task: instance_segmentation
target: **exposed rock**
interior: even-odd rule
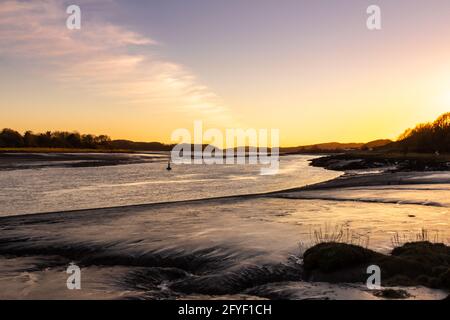
[[[368,278],[367,269],[368,265],[378,265],[381,270],[382,286],[412,286],[421,285],[433,288],[450,289],[450,247],[443,244],[435,244],[428,242],[417,242],[406,244],[393,250],[391,255],[385,255],[368,249],[353,245],[341,243],[321,243],[307,250],[304,255],[304,266],[306,279],[313,281],[342,282],[363,282]]]
[[[341,243],[321,243],[307,250],[304,254],[304,267],[306,272],[314,270],[319,270],[323,272],[331,272],[345,268],[357,266],[370,261],[378,254],[376,252],[358,246]]]
[[[311,165],[319,167],[323,167],[330,170],[336,170],[340,171],[368,169],[383,168],[390,171],[445,171],[450,169],[448,162],[444,158],[431,155],[426,155],[422,157],[418,157],[387,154],[371,153],[346,153],[316,158],[311,160]]]
[[[389,288],[391,289],[377,290],[372,293],[375,295],[375,296],[387,299],[405,299],[411,297],[411,296],[407,291],[400,289],[393,289]]]

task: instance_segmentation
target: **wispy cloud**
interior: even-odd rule
[[[86,19],[83,14],[82,29],[76,31],[68,30],[65,26],[66,15],[64,2],[60,0],[23,1],[13,0],[5,0],[0,7],[0,56],[33,61],[46,67],[46,74],[63,84],[93,92],[99,95],[113,98],[120,103],[145,105],[151,107],[169,106],[181,112],[194,112],[221,120],[230,120],[228,109],[222,105],[219,97],[205,86],[199,83],[194,74],[182,65],[155,56],[151,50],[159,44],[152,39],[121,26],[97,19]]]

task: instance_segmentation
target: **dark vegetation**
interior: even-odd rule
[[[374,291],[374,295],[381,298],[388,299],[405,299],[411,297],[411,296],[406,290],[400,289],[394,289],[388,288],[390,289],[386,289],[376,290]]]
[[[108,136],[104,135],[97,136],[89,134],[84,134],[82,135],[76,132],[65,132],[59,131],[34,134],[33,132],[29,131],[26,132],[22,135],[18,132],[11,129],[3,129],[0,133],[0,147],[6,148],[4,147],[18,148],[22,147],[63,148],[85,148],[89,149],[106,148],[110,145],[111,140]]]
[[[399,158],[399,155],[405,157],[410,154],[410,158],[417,159],[416,154],[432,154],[437,156],[450,153],[450,112],[442,115],[433,122],[420,124],[412,129],[408,129],[394,142],[387,139],[381,139],[372,141],[368,143],[338,143],[336,142],[286,148],[282,148],[281,152],[290,154],[301,153],[346,153],[341,158],[357,159],[362,156],[369,160],[368,163],[355,164],[355,169],[377,167],[371,159],[374,156],[380,159],[385,158],[387,154],[396,155],[391,158]],[[424,167],[428,164],[428,160],[416,163],[404,163],[408,167]],[[337,156],[331,156],[334,160]]]
[[[77,132],[53,131],[55,132],[48,131],[44,133],[34,133],[30,131],[25,132],[23,135],[16,131],[11,129],[3,129],[0,133],[0,148],[45,148],[80,149],[113,150],[130,150],[153,151],[170,151],[173,146],[155,142],[136,142],[125,140],[112,140],[108,135],[103,135],[81,134]]]
[[[340,153],[344,152],[351,155],[355,152],[365,152],[366,156],[400,153],[404,155],[419,153],[433,154],[437,155],[450,153],[450,112],[442,115],[432,123],[419,124],[413,129],[407,129],[396,142],[386,139],[375,140],[368,143],[341,143],[335,142],[293,147],[280,148],[280,154],[315,153]],[[112,140],[108,135],[81,134],[77,132],[53,131],[48,131],[44,133],[35,133],[28,131],[23,134],[11,129],[3,129],[0,133],[0,148],[57,148],[80,149],[115,150],[150,151],[171,151],[174,145],[157,142],[137,142],[126,140]],[[362,163],[361,167],[368,167]],[[205,144],[202,149],[206,148]]]
[[[450,153],[450,111],[437,118],[434,122],[419,124],[415,128],[406,130],[399,138],[397,141],[382,147],[379,149],[384,151],[410,153],[410,152],[423,153]]]
[[[450,169],[450,113],[445,113],[431,123],[419,124],[413,129],[408,129],[401,135],[397,141],[382,145],[373,144],[360,149],[329,156],[314,159],[310,162],[314,166],[324,167],[331,170],[350,170],[382,168],[394,171],[441,171]]]
[[[328,143],[292,148],[283,148],[287,151],[300,152],[324,152],[367,151],[371,151],[381,153],[401,153],[405,154],[416,153],[426,153],[441,154],[450,153],[450,111],[440,116],[434,122],[418,124],[415,128],[406,130],[395,142],[385,139],[376,140],[365,144],[357,143],[350,143],[346,144],[336,143]]]
[[[368,276],[366,270],[369,265],[378,265],[381,270],[382,286],[410,286],[423,285],[431,288],[450,289],[450,247],[440,243],[432,243],[428,241],[419,241],[407,243],[393,249],[390,255],[385,255],[360,246],[338,242],[320,243],[305,251],[303,256],[305,275],[308,280],[332,282],[365,282]]]
[[[310,160],[312,165],[338,171],[366,169],[374,169],[379,168],[386,169],[393,172],[398,171],[442,171],[450,169],[450,154],[409,153],[407,154],[396,152],[391,153],[375,151],[360,151],[355,152],[326,156]]]
[[[46,149],[48,148],[90,150],[88,149],[105,150],[119,150],[142,151],[171,151],[175,144],[165,144],[158,142],[136,142],[128,140],[112,140],[109,136],[105,135],[81,134],[77,132],[53,131],[48,131],[44,133],[34,133],[30,131],[25,132],[23,135],[14,130],[6,128],[0,131],[0,148],[18,149],[29,148],[39,148]],[[390,140],[376,140],[366,144],[360,143],[326,143],[307,146],[280,148],[280,154],[312,153],[334,153],[353,150],[367,150],[377,146],[381,146],[391,142]],[[204,149],[208,146],[205,144],[200,148]],[[244,151],[249,152],[248,145]],[[194,145],[191,145],[191,150],[194,151]]]

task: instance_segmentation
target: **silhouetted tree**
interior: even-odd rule
[[[49,131],[45,132],[47,133],[42,133],[37,136],[37,145],[40,147],[51,147],[51,132]]]
[[[70,133],[66,138],[67,141],[70,146],[74,148],[81,148],[82,146],[81,135],[77,132],[72,132],[74,133]]]
[[[399,137],[397,145],[398,145],[402,152],[421,152],[432,153],[437,152],[441,153],[446,152],[446,153],[450,152],[450,112],[442,115],[432,123],[426,123],[417,125],[414,129],[408,129]]]
[[[23,138],[20,133],[16,131],[11,129],[6,128],[1,131],[0,136],[0,147],[22,147],[24,146],[24,142]]]
[[[31,131],[26,131],[23,138],[24,142],[24,146],[27,147],[36,147],[37,145],[37,136]]]
[[[23,136],[18,132],[11,129],[3,129],[0,133],[0,147],[34,147],[57,148],[87,148],[91,149],[104,148],[112,148],[110,136],[104,135],[97,136],[89,134],[81,135],[77,132],[53,131],[55,132],[48,131],[44,133],[35,134],[31,131],[26,131]]]

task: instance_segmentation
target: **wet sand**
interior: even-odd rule
[[[152,161],[167,161],[168,156],[164,154],[153,154],[111,153],[18,153],[20,152],[10,153],[0,152],[0,170],[11,170],[34,169],[53,167],[88,167],[109,166],[130,164],[137,163],[142,163]]]

